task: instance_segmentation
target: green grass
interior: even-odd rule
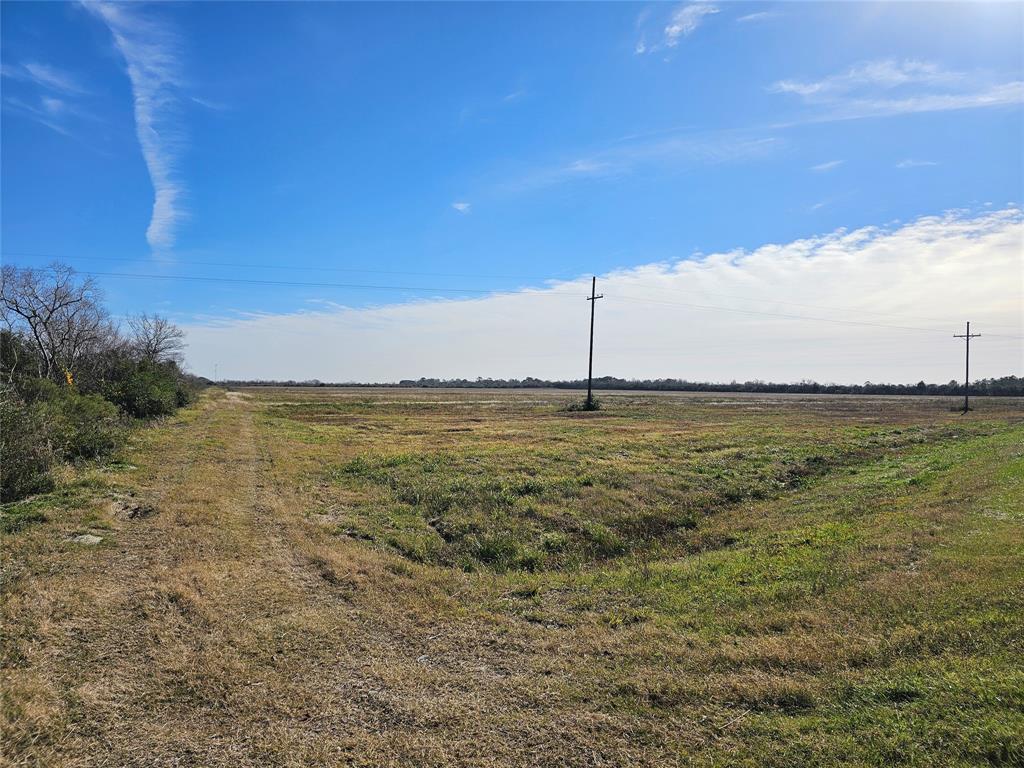
[[[1011,542],[1020,542],[1024,431],[1016,421],[949,419],[937,411],[922,418],[833,418],[777,408],[748,415],[732,410],[708,427],[711,408],[699,403],[681,424],[670,407],[611,407],[592,420],[554,419],[546,407],[507,415],[512,423],[473,425],[442,449],[418,441],[413,422],[438,434],[430,402],[378,406],[360,403],[307,403],[274,413],[353,436],[357,455],[317,471],[345,500],[336,531],[432,566],[495,572],[498,580],[484,609],[542,626],[583,629],[594,623],[613,633],[639,634],[649,657],[615,666],[594,665],[585,698],[605,689],[609,711],[629,709],[654,720],[710,704],[736,713],[729,727],[729,754],[752,765],[927,765],[1024,764],[1024,672],[1017,657],[1024,634],[1024,557],[1010,553]],[[693,662],[667,652],[667,669],[692,666],[697,676],[650,670],[650,654],[674,636],[693,649]],[[395,439],[386,447],[359,438],[341,414],[361,414],[363,436],[387,428]]]
[[[33,524],[45,522],[47,518],[43,510],[48,506],[47,502],[34,499],[6,504],[0,510],[0,530],[5,534],[15,533]]]
[[[640,443],[633,432],[599,436],[572,424],[542,423],[536,429],[552,447],[480,440],[444,450],[362,453],[322,474],[343,492],[359,494],[359,502],[348,507],[338,530],[389,545],[416,560],[465,567],[554,569],[626,555],[655,546],[693,552],[728,545],[733,537],[705,524],[706,519],[732,506],[779,498],[828,477],[869,472],[872,485],[892,489],[903,483],[927,483],[929,469],[905,466],[891,457],[925,443],[930,455],[969,434],[986,434],[988,426],[894,429],[890,427],[803,430],[790,437],[782,430],[732,431],[708,442],[673,433],[648,435]]]
[[[0,532],[7,534],[17,533],[28,527],[48,521],[48,512],[87,505],[90,499],[108,489],[109,485],[102,473],[102,465],[91,464],[80,469],[73,478],[63,480],[54,491],[38,495],[25,499],[0,505]],[[103,525],[102,519],[94,514],[90,514],[85,522]]]
[[[229,723],[252,741],[271,733],[310,734],[310,741],[267,746],[267,763],[311,762],[364,727],[385,741],[384,751],[344,753],[359,762],[521,765],[520,742],[540,749],[547,764],[757,766],[1024,766],[1024,410],[1019,402],[984,400],[966,417],[931,399],[700,397],[608,393],[597,412],[566,411],[573,393],[252,390],[232,402],[211,397],[158,430],[141,432],[126,464],[65,479],[55,493],[3,508],[5,531],[21,573],[45,586],[58,556],[80,558],[40,606],[87,581],[113,608],[110,649],[90,657],[90,636],[54,629],[50,639],[69,658],[117,659],[124,626],[149,621],[131,668],[145,669],[152,635],[180,651],[157,698],[172,712],[205,712],[206,702],[234,702]],[[57,663],[26,618],[10,646],[26,676]],[[100,500],[134,487],[161,511],[145,521],[110,520]],[[73,530],[108,528],[112,546],[70,549],[53,543]],[[148,561],[159,565],[138,573],[145,610],[115,597]],[[197,738],[211,764],[223,757],[221,736]],[[340,733],[331,733],[329,701],[347,710]],[[12,700],[15,721],[31,721],[19,700]],[[235,715],[264,691],[269,703]],[[113,584],[104,581],[110,562],[122,568]],[[66,614],[105,604],[81,599]],[[19,604],[38,606],[28,585]],[[203,674],[180,679],[204,659]],[[69,704],[69,719],[90,717]],[[69,626],[94,626],[80,615]]]

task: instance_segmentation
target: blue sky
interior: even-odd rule
[[[157,309],[188,325],[206,328],[258,316],[282,317],[334,308],[374,308],[461,294],[435,288],[501,290],[695,259],[866,227],[894,227],[957,210],[957,222],[1015,209],[1022,197],[1024,102],[1021,4],[727,3],[639,4],[436,4],[218,3],[129,5],[26,3],[2,4],[3,120],[3,260],[38,265],[55,255],[88,272],[416,287],[404,290],[99,277],[115,313]],[[993,284],[1018,281],[1016,293],[999,299],[1003,326],[1020,325],[1019,270]],[[189,358],[198,370],[227,352],[205,346]],[[991,370],[1019,370],[1019,353],[1006,347]],[[254,374],[285,375],[253,356],[237,366]],[[778,370],[780,376],[831,375],[807,366]],[[743,297],[777,297],[766,284],[746,286]],[[894,303],[888,323],[923,310]],[[1009,215],[1010,247],[1019,241],[1020,216]],[[454,360],[440,371],[409,370],[407,375],[432,375],[466,367]],[[534,371],[525,361],[510,371],[478,370],[482,376]],[[833,306],[863,308],[864,296],[852,294]],[[794,303],[821,305],[812,285]],[[538,373],[563,374],[559,366],[540,361]],[[630,375],[631,360],[624,356],[615,373]],[[330,364],[321,377],[349,370]],[[662,369],[643,363],[636,375]],[[949,273],[937,261],[934,279]]]

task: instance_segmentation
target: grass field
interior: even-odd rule
[[[566,413],[567,391],[256,389],[206,392],[199,404],[136,437],[115,464],[68,469],[54,493],[3,509],[3,760],[10,765],[129,766],[405,765],[530,766],[891,766],[1024,765],[1024,402],[978,399],[974,413],[960,415],[941,399],[609,393],[596,413]]]

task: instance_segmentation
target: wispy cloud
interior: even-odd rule
[[[780,16],[781,14],[775,11],[763,11],[744,15],[737,18],[735,22],[742,23],[746,23],[766,21]]]
[[[72,132],[56,118],[56,114],[53,108],[46,106],[45,101],[41,100],[38,106],[13,96],[4,96],[3,101],[4,108],[22,116],[30,119],[64,136],[73,137]]]
[[[178,93],[182,83],[180,63],[180,43],[174,31],[136,6],[105,2],[89,3],[84,6],[102,19],[110,29],[116,46],[125,60],[133,91],[136,132],[154,189],[154,201],[151,218],[146,233],[147,241],[156,252],[173,247],[177,226],[186,216],[183,204],[185,189],[178,172],[179,158],[185,147],[185,139],[178,112]]]
[[[71,117],[93,118],[79,103],[89,92],[74,76],[56,67],[36,62],[27,62],[19,64],[4,64],[0,70],[3,77],[21,84],[17,94],[5,93],[3,105],[15,113],[33,120],[64,136],[76,138],[71,128]]]
[[[525,84],[520,84],[503,95],[494,94],[487,98],[483,98],[461,107],[458,114],[458,122],[462,124],[481,124],[492,123],[501,119],[503,115],[530,96],[530,90]]]
[[[65,111],[67,107],[66,103],[62,100],[57,98],[43,96],[41,101],[45,111],[51,114],[59,114]]]
[[[924,94],[892,99],[856,99],[839,105],[825,118],[831,120],[857,119],[871,117],[883,117],[906,114],[963,110],[1015,105],[1024,103],[1024,81],[1017,81],[983,88],[974,92],[939,94]]]
[[[677,47],[681,39],[690,35],[702,24],[704,17],[718,13],[720,9],[711,3],[702,2],[680,5],[673,9],[667,20],[662,22],[663,26],[656,35],[644,30],[651,16],[649,11],[643,11],[637,19],[636,26],[640,34],[634,49],[636,54],[648,54]]]
[[[468,214],[471,210],[472,204],[468,202],[453,202],[451,205],[452,208],[461,214]]]
[[[718,13],[719,9],[713,5],[705,3],[699,3],[681,7],[673,12],[670,22],[665,28],[664,32],[665,38],[665,44],[669,47],[673,47],[678,44],[680,37],[689,36],[701,25],[704,16]]]
[[[983,331],[998,324],[1019,328],[1022,291],[1019,275],[1024,216],[1017,208],[982,213],[958,212],[922,218],[902,225],[835,231],[819,236],[661,263],[633,265],[599,276],[601,326],[595,341],[595,374],[645,377],[679,376],[700,380],[762,379],[792,381],[807,377],[823,381],[947,381],[960,373],[950,337],[968,315]],[[196,372],[211,375],[216,362],[222,375],[252,378],[388,381],[423,376],[579,377],[586,372],[586,344],[580,345],[590,277],[466,300],[429,299],[364,309],[334,305],[286,314],[263,314],[186,323],[189,363]],[[977,362],[977,376],[1006,375],[1024,364],[1019,339],[990,336]],[[922,331],[872,327],[863,322],[933,329]],[[820,322],[807,317],[843,320],[851,324]],[[702,327],[697,337],[688,329]],[[264,354],[271,345],[278,354]]]
[[[228,105],[221,102],[208,99],[193,95],[189,95],[189,99],[194,103],[200,106],[213,111],[225,111],[229,109]]]
[[[52,66],[36,62],[26,62],[21,64],[6,64],[2,66],[2,75],[9,78],[34,83],[38,86],[54,91],[72,94],[84,94],[88,93],[87,89],[71,74]]]
[[[504,187],[522,190],[587,179],[613,179],[645,167],[656,169],[754,160],[771,155],[786,144],[778,134],[790,128],[810,123],[909,113],[985,107],[1024,102],[1024,83],[1014,82],[985,86],[977,75],[946,70],[930,62],[884,60],[859,64],[841,73],[812,81],[782,80],[769,87],[772,92],[798,96],[808,111],[794,119],[753,128],[694,133],[682,128],[625,137],[602,148],[577,153],[570,159],[562,158],[527,173]],[[845,161],[837,159],[811,166],[810,170],[822,174],[840,167]],[[650,9],[637,18],[638,27],[649,21]]]
[[[962,73],[945,71],[933,63],[912,60],[898,61],[890,59],[857,64],[843,72],[812,81],[782,80],[773,84],[770,90],[780,93],[791,93],[806,97],[825,97],[838,94],[845,94],[859,89],[872,88],[890,89],[909,84],[948,85],[962,82],[966,78]]]
[[[717,165],[767,157],[783,145],[782,139],[772,136],[762,137],[752,136],[744,132],[726,131],[714,133],[694,133],[672,132],[628,137],[587,153],[583,153],[571,160],[563,160],[532,171],[508,186],[515,189],[531,189],[580,180],[613,178],[632,173],[642,168],[656,167],[666,169],[703,165]]]
[[[925,160],[906,159],[897,163],[895,167],[899,169],[906,169],[922,167],[936,166],[939,164],[933,161]]]
[[[841,120],[915,113],[980,108],[1024,103],[1024,81],[993,82],[981,74],[947,70],[934,63],[914,60],[882,60],[857,64],[842,72],[814,80],[785,79],[775,82],[769,88],[770,92],[799,97],[803,103],[816,110],[815,120]]]
[[[565,171],[574,174],[595,174],[604,172],[610,168],[610,163],[591,159],[578,159],[565,166]]]

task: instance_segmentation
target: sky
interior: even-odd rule
[[[217,3],[10,3],[0,5],[2,259],[27,267],[60,259],[99,281],[115,316],[156,310],[183,326],[188,334],[187,365],[198,374],[219,377],[383,381],[426,376],[580,378],[586,374],[590,277],[598,276],[594,375],[702,380],[946,381],[963,376],[963,324],[972,320],[972,377],[1024,374],[1024,58],[1024,6],[1018,3]]]

